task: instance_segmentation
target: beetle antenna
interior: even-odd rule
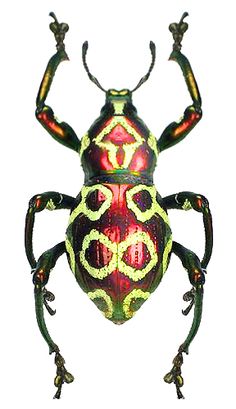
[[[151,52],[152,60],[148,71],[146,75],[142,77],[137,85],[131,92],[133,92],[137,90],[143,83],[147,81],[154,66],[156,57],[156,47],[154,42],[150,41],[149,46]]]
[[[84,67],[88,75],[90,80],[96,84],[102,91],[106,92],[106,91],[101,85],[97,79],[97,78],[92,75],[89,70],[86,60],[86,56],[88,48],[88,41],[85,41],[82,46],[82,58]]]

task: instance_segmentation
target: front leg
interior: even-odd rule
[[[158,141],[158,146],[160,151],[164,150],[174,145],[184,139],[187,135],[194,127],[198,123],[202,116],[201,103],[201,99],[197,83],[190,64],[188,60],[181,52],[181,42],[184,33],[188,27],[187,23],[184,23],[183,20],[188,13],[184,13],[183,17],[178,24],[176,23],[171,24],[169,28],[173,35],[174,40],[173,50],[169,59],[177,62],[182,70],[192,101],[192,105],[188,106],[184,112],[183,116],[179,122],[172,122],[164,131]]]
[[[201,262],[201,265],[205,270],[207,266],[211,257],[213,245],[213,236],[212,219],[208,201],[203,195],[198,194],[186,191],[187,192],[182,192],[168,196],[163,199],[165,205],[167,209],[177,209],[188,210],[193,209],[198,212],[202,213],[203,217],[203,221],[205,233],[205,250],[203,258]]]
[[[54,19],[56,21],[50,24],[50,28],[54,33],[56,40],[57,53],[51,57],[48,64],[41,83],[36,101],[37,110],[36,108],[36,118],[49,133],[53,138],[65,146],[78,152],[80,148],[80,142],[72,128],[67,123],[59,121],[55,116],[51,106],[45,105],[45,101],[49,92],[54,76],[58,67],[61,62],[69,59],[65,51],[65,47],[63,42],[65,35],[69,28],[67,24],[63,23],[59,24],[54,14],[50,12],[50,14]]]

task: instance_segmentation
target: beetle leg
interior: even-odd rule
[[[57,44],[57,53],[52,56],[48,63],[39,89],[36,101],[36,118],[55,140],[67,147],[72,149],[78,152],[80,146],[80,142],[74,131],[67,123],[59,121],[55,116],[53,111],[50,106],[44,104],[49,92],[55,74],[58,67],[61,62],[69,59],[66,53],[64,44],[63,42],[66,32],[69,28],[67,24],[63,23],[59,24],[53,13],[49,14],[55,19],[55,22],[50,24],[50,28],[53,32],[55,36]]]
[[[188,210],[193,209],[198,212],[202,213],[203,217],[203,221],[205,233],[205,250],[203,258],[201,262],[201,265],[204,270],[207,266],[211,257],[213,244],[213,236],[212,219],[208,201],[203,195],[197,194],[191,192],[185,191],[187,192],[182,192],[168,196],[163,198],[164,204],[167,209],[173,209]]]
[[[178,398],[184,398],[180,389],[183,385],[184,382],[181,373],[181,369],[183,362],[183,353],[188,354],[188,350],[191,343],[197,333],[201,320],[202,313],[203,293],[203,286],[205,279],[204,270],[202,269],[200,261],[196,255],[196,254],[176,242],[173,242],[172,250],[180,259],[184,267],[188,272],[190,282],[194,289],[192,292],[194,296],[194,315],[192,325],[188,334],[184,342],[179,346],[178,352],[173,361],[173,366],[170,372],[166,374],[164,378],[165,382],[175,384]]]
[[[51,210],[64,209],[70,209],[73,205],[75,199],[73,197],[55,192],[44,192],[46,193],[39,194],[32,197],[29,202],[29,206],[26,217],[25,230],[25,247],[27,258],[33,270],[36,266],[36,261],[34,256],[32,240],[33,232],[35,217],[35,213],[40,212],[45,209]]]
[[[55,386],[57,387],[57,391],[54,397],[58,399],[60,398],[62,386],[64,382],[69,383],[73,382],[74,378],[66,369],[64,365],[65,361],[60,352],[59,347],[55,344],[50,335],[47,328],[44,317],[44,311],[43,307],[45,304],[45,286],[49,279],[50,271],[55,265],[58,258],[66,251],[64,242],[61,242],[54,247],[47,251],[43,253],[36,264],[36,266],[33,277],[34,289],[35,302],[36,316],[39,328],[42,335],[49,347],[50,354],[55,352],[55,363],[57,368],[56,375],[54,382]],[[49,293],[46,289],[46,297],[48,301]]]
[[[60,122],[55,116],[53,111],[51,107],[45,104],[45,101],[51,86],[56,70],[58,66],[63,60],[67,60],[68,58],[64,50],[60,50],[54,55],[53,55],[49,61],[40,86],[36,102],[36,118],[55,140],[59,142],[65,146],[74,150],[75,150],[77,153],[80,147],[80,142],[73,129],[65,122]]]
[[[188,134],[200,120],[202,116],[201,103],[201,99],[196,80],[193,73],[192,69],[188,60],[179,50],[174,50],[171,54],[169,59],[177,62],[182,70],[188,90],[192,99],[192,105],[188,106],[184,112],[184,116],[179,120],[181,121],[173,122],[168,126],[166,127],[158,141],[158,147],[160,151],[161,151],[173,146],[180,141],[185,138]]]

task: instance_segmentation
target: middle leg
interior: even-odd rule
[[[25,248],[27,257],[30,264],[33,269],[35,268],[36,262],[33,250],[33,233],[35,218],[35,214],[42,211],[46,209],[49,210],[67,209],[71,209],[74,203],[75,199],[70,196],[56,192],[50,191],[52,192],[47,192],[35,195],[30,199],[27,213],[26,217],[25,228]]]
[[[201,262],[202,268],[206,269],[207,266],[211,257],[213,245],[213,236],[212,219],[208,201],[203,195],[198,194],[186,191],[175,194],[163,198],[164,203],[167,209],[173,209],[188,210],[193,209],[198,212],[202,213],[203,217],[203,221],[205,233],[205,250],[203,258]]]

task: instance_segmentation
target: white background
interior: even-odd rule
[[[235,218],[234,206],[235,118],[235,39],[233,2],[212,2],[180,1],[106,1],[44,1],[32,2],[24,0],[17,2],[9,0],[1,11],[1,168],[2,195],[1,202],[1,285],[1,340],[0,369],[1,385],[0,402],[3,408],[19,407],[32,408],[94,408],[101,409],[179,407],[195,409],[200,406],[235,408],[235,301],[235,255],[234,240]],[[84,40],[89,40],[88,63],[91,70],[105,88],[133,88],[147,69],[151,60],[148,45],[150,38],[157,44],[157,61],[149,81],[134,94],[133,100],[139,114],[157,137],[168,123],[178,119],[190,101],[179,66],[167,60],[173,43],[168,28],[169,23],[178,21],[184,11],[189,11],[189,29],[183,41],[183,51],[189,58],[195,73],[202,96],[204,116],[200,123],[183,142],[161,154],[155,176],[156,185],[162,196],[184,190],[190,190],[208,196],[214,219],[215,246],[207,277],[202,324],[183,366],[185,401],[180,402],[176,399],[174,386],[165,384],[161,378],[171,369],[171,362],[180,344],[185,338],[191,324],[192,314],[185,318],[180,314],[184,305],[182,294],[190,288],[186,273],[179,261],[173,256],[167,273],[158,289],[132,320],[122,326],[116,326],[104,318],[76,283],[64,255],[59,261],[51,276],[48,288],[56,294],[56,317],[45,316],[49,330],[66,358],[67,368],[76,376],[73,384],[64,386],[61,401],[53,401],[55,367],[47,347],[38,330],[35,317],[30,269],[24,254],[23,239],[24,219],[29,197],[53,189],[76,197],[83,183],[83,176],[77,154],[55,142],[37,122],[34,115],[36,93],[48,60],[55,50],[53,34],[48,29],[50,11],[55,11],[59,20],[69,23],[70,29],[66,37],[66,47],[71,61],[60,65],[48,100],[57,116],[71,125],[80,138],[98,115],[104,101],[104,94],[89,81],[81,63],[81,45]],[[68,219],[68,210],[38,214],[35,230],[35,247],[37,256],[63,239]],[[204,244],[203,228],[200,214],[172,211],[170,215],[174,239],[202,255]]]

